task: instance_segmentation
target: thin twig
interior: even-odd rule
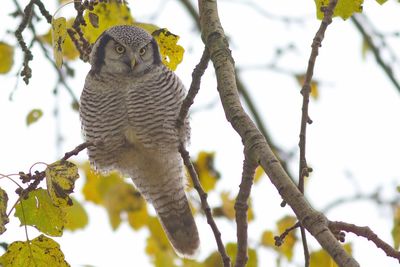
[[[96,145],[91,142],[85,142],[79,145],[74,149],[72,151],[66,152],[63,158],[61,158],[61,161],[64,161],[68,159],[72,156],[77,155],[83,150],[90,146],[92,146]]]
[[[394,248],[387,243],[381,239],[368,227],[367,226],[363,227],[339,221],[337,221],[331,222],[333,221],[329,222],[329,228],[330,228],[332,232],[339,233],[340,231],[351,232],[359,236],[365,237],[368,240],[373,242],[377,247],[381,249],[385,252],[387,256],[395,258],[400,262],[400,251],[395,250]]]
[[[304,179],[309,176],[310,169],[307,164],[306,155],[306,134],[307,124],[312,123],[312,122],[309,116],[308,109],[311,87],[311,83],[313,75],[316,59],[318,55],[319,49],[324,38],[325,32],[327,28],[332,21],[333,12],[337,3],[337,0],[330,0],[328,7],[324,7],[324,17],[311,45],[312,49],[308,64],[304,82],[301,92],[303,96],[301,123],[299,147],[300,147],[299,174],[299,180],[298,187],[301,193],[304,193]],[[305,259],[305,267],[309,267],[309,256],[310,258],[307,242],[305,229],[302,225],[300,228],[303,246],[304,255]]]
[[[201,77],[202,77],[208,65],[209,59],[209,54],[207,48],[205,47],[201,58],[199,63],[196,66],[193,71],[192,76],[192,81],[187,95],[183,102],[178,116],[177,123],[177,127],[180,128],[184,125],[184,122],[187,116],[189,109],[193,103],[194,99],[198,92],[200,88]]]
[[[235,212],[237,228],[237,254],[236,258],[235,267],[240,267],[245,266],[248,260],[247,247],[248,235],[247,231],[248,227],[248,200],[250,196],[255,170],[258,164],[254,162],[249,158],[245,158],[243,164],[242,180],[240,184],[240,189],[236,199],[235,206]]]
[[[207,195],[204,191],[199,181],[197,174],[193,165],[190,159],[190,157],[188,152],[181,143],[179,151],[183,159],[184,163],[188,170],[192,180],[194,187],[198,193],[200,197],[202,208],[204,210],[207,220],[207,222],[210,226],[214,234],[215,239],[218,247],[218,250],[221,256],[223,263],[225,267],[230,267],[230,259],[226,252],[226,251],[221,238],[221,234],[213,218],[210,207],[207,201]]]
[[[285,230],[280,236],[275,236],[274,238],[276,247],[277,246],[281,246],[283,244],[284,240],[289,233],[294,230],[300,227],[300,222],[295,223],[293,226],[286,229]]]
[[[207,201],[207,195],[202,188],[200,183],[195,169],[190,159],[189,152],[185,148],[183,142],[178,149],[180,153],[192,179],[194,187],[198,193],[200,197],[201,203],[202,208],[206,216],[208,224],[209,224],[214,234],[218,249],[225,267],[230,267],[230,259],[227,254],[221,238],[221,234],[213,218],[212,214],[211,209]],[[207,49],[205,46],[200,62],[196,66],[193,71],[192,76],[192,81],[187,95],[182,104],[176,123],[178,131],[181,131],[185,121],[190,107],[193,103],[195,97],[199,91],[200,87],[201,78],[205,71],[208,65],[209,59],[209,54]]]

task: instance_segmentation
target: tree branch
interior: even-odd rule
[[[208,49],[216,72],[218,90],[225,113],[227,119],[235,130],[241,136],[244,147],[245,155],[248,155],[251,160],[260,164],[282,197],[291,207],[302,224],[317,240],[321,245],[332,257],[339,266],[355,267],[359,265],[351,256],[346,253],[329,229],[327,217],[313,209],[286,173],[277,159],[263,136],[243,109],[240,102],[237,90],[234,62],[230,52],[228,43],[219,19],[216,0],[199,0],[200,19],[202,38]]]
[[[207,222],[210,226],[214,234],[218,249],[225,267],[230,267],[230,259],[227,254],[221,238],[221,234],[213,218],[211,210],[207,200],[207,195],[204,191],[199,181],[198,176],[194,167],[190,159],[189,153],[185,148],[183,142],[178,149],[180,153],[192,179],[194,187],[198,193],[200,197],[201,203],[202,208],[207,218]],[[182,104],[176,123],[178,131],[179,133],[182,128],[187,117],[188,112],[200,88],[201,78],[205,71],[208,65],[209,59],[210,59],[207,47],[205,47],[200,61],[196,66],[193,71],[192,76],[192,81],[187,95]]]
[[[177,127],[180,128],[184,125],[184,122],[190,108],[193,103],[194,99],[198,92],[200,88],[200,86],[201,78],[205,71],[208,65],[209,59],[210,59],[208,51],[206,47],[205,47],[201,58],[199,63],[196,66],[193,71],[192,76],[192,81],[187,95],[183,102],[178,116],[177,123]]]
[[[248,208],[248,200],[250,195],[251,189],[253,182],[255,171],[258,165],[256,162],[253,162],[247,158],[244,159],[243,167],[242,180],[240,185],[240,189],[234,206],[235,210],[236,221],[237,227],[237,242],[238,246],[235,267],[245,266],[248,260],[247,249],[247,241],[248,237],[247,232],[248,224],[247,222],[248,218],[247,214]]]
[[[207,222],[210,226],[214,234],[216,242],[217,242],[218,250],[222,258],[223,263],[225,267],[230,267],[230,259],[226,252],[221,238],[221,234],[213,218],[210,207],[207,201],[207,195],[202,188],[198,178],[197,174],[193,165],[190,158],[188,151],[184,147],[182,143],[179,150],[183,159],[184,163],[188,170],[193,182],[194,187],[198,193],[200,197],[202,208],[204,210],[207,220]]]
[[[251,114],[254,119],[257,126],[268,142],[273,149],[273,150],[278,152],[279,155],[284,151],[276,145],[273,141],[268,132],[258,112],[253,100],[249,94],[247,89],[239,75],[236,75],[236,79],[237,89],[243,99]],[[199,16],[191,1],[187,0],[179,0],[183,5],[187,9],[193,20],[196,24],[196,25],[200,32]],[[278,157],[283,167],[290,177],[294,176],[290,174],[290,170],[287,168],[287,164],[285,160],[282,160],[283,157]],[[236,74],[236,68],[235,71]]]
[[[340,235],[340,231],[351,232],[359,236],[365,237],[368,240],[373,242],[377,247],[381,249],[385,252],[387,256],[395,258],[400,262],[400,251],[398,251],[393,248],[388,244],[379,238],[369,227],[365,226],[366,227],[361,227],[356,225],[338,221],[332,222],[333,221],[329,222],[329,227],[331,231]]]
[[[301,193],[304,193],[304,181],[305,177],[308,177],[312,169],[308,167],[306,157],[306,134],[307,124],[312,122],[309,116],[308,107],[311,89],[311,83],[314,71],[316,59],[318,55],[319,49],[324,38],[325,32],[327,28],[332,21],[333,11],[337,3],[337,0],[331,0],[328,7],[324,7],[324,17],[321,23],[320,27],[315,35],[311,46],[312,48],[308,63],[307,70],[305,75],[304,82],[301,92],[303,96],[302,112],[301,121],[301,127],[299,137],[300,138],[299,143],[300,152],[299,167],[299,180],[298,187]],[[302,240],[305,259],[305,266],[308,267],[309,265],[309,253],[306,236],[306,233],[303,226],[301,224],[300,228]]]

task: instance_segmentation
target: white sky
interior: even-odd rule
[[[308,126],[307,145],[307,160],[314,170],[306,188],[306,194],[313,206],[320,209],[339,197],[350,196],[359,191],[369,194],[381,185],[385,197],[392,198],[400,178],[399,158],[400,144],[400,94],[391,84],[369,53],[364,61],[361,54],[362,39],[351,22],[335,19],[326,34],[317,62],[314,76],[320,83],[320,100],[310,102],[310,115],[314,123]],[[64,152],[70,150],[82,142],[78,114],[70,110],[71,97],[63,90],[56,102],[52,92],[57,76],[37,48],[33,49],[35,57],[31,64],[34,74],[28,87],[20,80],[12,102],[7,99],[16,82],[15,75],[21,61],[21,54],[17,47],[14,69],[10,75],[0,77],[0,124],[2,128],[0,142],[0,173],[5,174],[27,171],[34,162],[53,162]],[[259,3],[263,10],[273,14],[306,18],[304,24],[288,24],[268,19],[250,7],[241,5],[238,1],[219,1],[221,21],[229,38],[236,65],[241,68],[269,63],[276,48],[285,46],[290,42],[296,45],[296,49],[284,55],[279,61],[280,68],[300,73],[305,72],[312,39],[320,23],[314,19],[314,1],[278,0]],[[110,266],[149,265],[149,258],[144,252],[146,231],[133,232],[124,222],[115,233],[111,229],[105,209],[85,202],[90,218],[89,226],[82,231],[64,233],[63,237],[54,239],[60,244],[68,262],[73,266],[91,265],[101,267]],[[248,69],[242,76],[275,142],[287,150],[297,149],[300,120],[301,102],[300,88],[292,76],[265,69]],[[237,192],[240,179],[242,159],[241,140],[226,121],[220,103],[192,114],[192,138],[190,153],[195,156],[199,150],[216,151],[216,167],[223,174],[216,191],[208,197],[212,207],[218,205],[219,192],[226,190]],[[191,80],[191,71],[200,58],[203,46],[191,20],[175,1],[149,1],[137,0],[130,3],[133,14],[138,20],[158,24],[181,36],[180,44],[187,50],[184,61],[178,68],[177,73],[188,87]],[[338,207],[327,214],[329,219],[369,226],[383,239],[391,244],[392,210],[387,207],[378,207],[364,201]],[[289,207],[280,209],[281,198],[266,178],[253,188],[253,201],[257,220],[249,225],[250,244],[255,244],[263,230],[274,228],[275,222],[285,214],[291,214]],[[371,0],[365,0],[364,9],[378,28],[387,32],[398,31],[399,4],[392,0],[382,6]],[[397,266],[397,261],[387,257],[370,242],[348,233],[347,240],[354,243],[354,253],[361,266]],[[193,108],[198,109],[216,101],[218,97],[213,72],[208,70],[203,80],[201,90]],[[13,11],[11,1],[5,1],[0,12],[0,40],[5,40],[17,46],[15,39],[4,32],[19,22],[6,16]],[[204,218],[196,217],[202,241],[200,260],[217,248]],[[7,231],[0,237],[0,241],[25,240],[24,230],[18,226],[18,220],[12,216]],[[76,70],[76,78],[69,83],[79,97],[89,65],[78,62],[73,64]],[[235,241],[235,225],[224,220],[217,220],[225,242]],[[44,117],[37,123],[29,127],[24,126],[26,114],[34,108],[42,108]],[[274,254],[265,249],[259,249],[259,266],[274,266]],[[58,123],[63,139],[60,150],[55,149],[57,124],[52,114],[57,104],[62,118]],[[0,186],[9,190],[10,205],[16,200],[11,192],[16,188],[9,182],[1,179]],[[299,243],[295,264],[286,266],[302,266],[302,254]],[[80,190],[84,180],[79,178],[74,196],[82,201]],[[44,33],[48,27],[45,22],[37,23],[38,33]],[[391,44],[394,50],[398,50],[400,42],[392,37]],[[30,239],[38,235],[34,228],[29,228]],[[291,165],[293,174],[297,173],[297,159]],[[318,245],[309,237],[311,249],[318,249]],[[81,153],[77,159],[86,160],[86,153]],[[160,15],[153,10],[163,7]],[[57,8],[49,2],[53,11]]]

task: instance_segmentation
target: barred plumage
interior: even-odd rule
[[[199,245],[198,233],[184,190],[184,182],[183,163],[178,150],[180,142],[186,143],[189,138],[189,126],[187,120],[183,131],[178,133],[176,122],[180,107],[185,95],[185,90],[179,78],[162,64],[156,42],[151,36],[141,29],[130,26],[116,26],[104,32],[95,43],[91,57],[92,68],[87,76],[81,98],[80,113],[85,141],[94,141],[98,146],[88,148],[89,161],[99,171],[117,170],[126,175],[130,176],[138,189],[147,200],[153,204],[170,241],[177,252],[185,256],[193,256]]]

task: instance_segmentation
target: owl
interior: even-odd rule
[[[97,144],[88,148],[89,161],[96,170],[103,172],[115,170],[131,178],[136,187],[148,202],[152,204],[172,246],[180,256],[189,257],[193,256],[199,247],[199,238],[197,229],[184,189],[185,185],[183,163],[178,150],[180,143],[188,143],[190,130],[187,118],[184,126],[178,131],[176,124],[181,105],[186,93],[184,86],[176,74],[163,65],[157,43],[153,37],[142,29],[132,26],[123,25],[112,27],[102,33],[93,46],[90,58],[91,69],[87,75],[80,101],[80,115],[84,140]]]

